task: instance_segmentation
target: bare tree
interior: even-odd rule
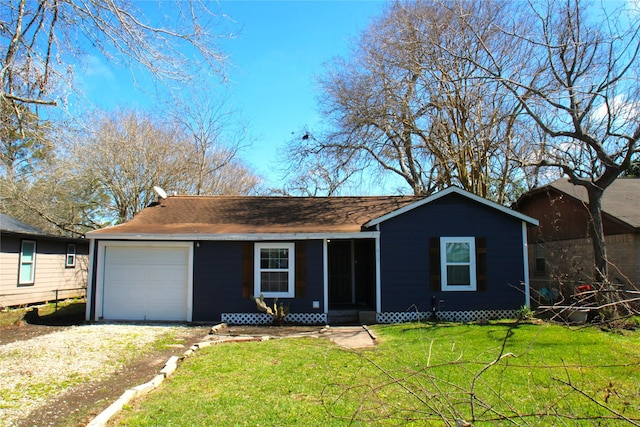
[[[471,31],[451,37],[448,28],[462,21],[461,15],[481,15],[487,19],[502,20],[508,16],[507,5],[500,7],[490,2],[438,3],[417,1],[394,4],[362,34],[351,57],[333,61],[319,82],[323,92],[321,105],[331,128],[323,135],[296,141],[291,157],[318,156],[318,162],[326,169],[356,171],[373,169],[394,175],[402,179],[414,194],[427,194],[449,185],[458,185],[481,196],[504,202],[520,191],[526,175],[515,161],[525,147],[520,136],[524,132],[518,120],[523,107],[496,82],[482,83],[477,78],[482,68],[472,62],[460,60],[460,55],[475,55],[477,62],[486,59],[483,48],[485,43],[497,44],[492,39],[503,37],[502,33],[488,28],[479,38]],[[511,51],[503,50],[502,55],[511,55]]]
[[[52,145],[47,122],[41,122],[33,112],[23,106],[15,106],[5,99],[0,99],[0,175],[9,181],[26,178],[37,169],[37,165],[52,155]],[[17,120],[16,109],[19,113],[20,121]]]
[[[42,164],[28,180],[15,180],[1,179],[0,184],[0,210],[22,221],[52,234],[58,234],[74,236],[82,236],[88,231],[101,227],[108,214],[104,207],[108,205],[108,199],[96,182],[76,174],[77,160],[69,157],[55,157]]]
[[[3,41],[2,86],[0,97],[16,109],[15,114],[20,117],[19,106],[55,105],[61,101],[60,86],[72,86],[74,69],[89,48],[96,49],[110,61],[133,68],[141,67],[161,81],[170,80],[188,82],[207,69],[219,73],[226,59],[219,49],[217,42],[220,37],[227,37],[221,27],[223,20],[203,1],[176,1],[166,5],[159,1],[154,7],[157,18],[153,20],[146,16],[140,4],[123,0],[105,2],[96,0],[83,1],[67,0],[36,1],[32,0],[3,0],[0,7],[3,12],[0,24],[0,36]]]
[[[335,163],[336,158],[331,158],[329,154],[322,149],[322,145],[308,129],[304,129],[301,136],[290,141],[283,157],[283,163],[287,165],[284,170],[284,184],[282,188],[271,190],[276,194],[312,197],[323,196],[335,196],[349,189],[353,177],[360,172],[360,167],[356,165],[341,163],[338,167]]]
[[[257,191],[260,181],[242,162],[239,157],[239,152],[252,144],[246,127],[239,122],[237,111],[229,110],[225,98],[193,93],[186,99],[178,99],[170,113],[183,133],[188,153],[186,158],[188,171],[188,175],[180,187],[183,192],[196,195],[235,194],[246,194]]]
[[[145,71],[157,82],[177,82],[182,85],[190,85],[206,71],[220,74],[226,59],[217,46],[219,37],[230,37],[222,31],[223,19],[207,6],[205,2],[194,1],[159,2],[146,11],[153,11],[153,20],[149,18],[138,4],[122,0],[104,2],[96,0],[83,1],[65,0],[40,1],[28,0],[0,0],[0,33],[2,57],[0,99],[2,106],[2,128],[11,129],[13,141],[23,141],[22,150],[30,148],[37,153],[44,141],[37,141],[37,127],[43,107],[63,104],[68,94],[77,92],[73,77],[83,66],[89,53],[99,52],[107,60],[117,65],[129,67],[134,77],[137,69]],[[170,13],[164,13],[166,7],[170,8]]]
[[[53,184],[79,184],[78,180],[64,173],[71,169],[62,165],[67,159],[64,134],[74,125],[66,120],[56,121],[57,110],[52,106],[65,107],[68,95],[80,93],[75,76],[87,66],[87,58],[97,53],[113,65],[129,68],[134,79],[142,72],[150,76],[154,84],[173,83],[170,87],[196,86],[203,74],[222,76],[226,58],[218,46],[218,40],[233,36],[225,26],[228,21],[213,8],[218,4],[198,0],[149,3],[132,2],[124,0],[107,1],[45,0],[0,0],[0,72],[2,83],[0,90],[0,149],[3,211],[23,207],[22,218],[39,211],[40,218],[31,218],[34,223],[66,229],[77,220],[60,218],[49,209],[44,209],[40,202],[48,199],[45,195],[58,193],[50,188]],[[94,195],[94,183],[87,182],[76,190],[77,194]],[[85,204],[81,203],[74,211],[85,211]],[[93,198],[83,200],[90,206]],[[75,199],[68,195],[59,200]],[[87,221],[88,226],[95,227],[93,222]],[[49,192],[40,191],[49,186]]]
[[[83,160],[74,168],[75,175],[83,177],[87,188],[94,186],[108,198],[107,218],[120,223],[128,220],[154,200],[153,186],[158,186],[171,193],[192,194],[197,190],[201,194],[245,194],[256,189],[260,180],[238,159],[233,158],[224,147],[212,149],[201,141],[194,142],[193,135],[185,131],[184,124],[157,118],[150,115],[121,110],[111,114],[104,114],[99,118],[95,131],[78,137],[70,156]]]
[[[522,109],[543,133],[543,138],[532,142],[536,144],[536,156],[522,158],[522,162],[541,167],[556,168],[566,175],[573,184],[583,186],[588,193],[595,266],[595,280],[606,283],[608,267],[601,213],[602,195],[609,185],[630,167],[634,156],[639,152],[640,124],[638,109],[640,102],[639,66],[640,62],[640,22],[637,18],[638,11],[619,9],[613,11],[599,10],[580,0],[531,0],[514,18],[513,26],[489,21],[463,21],[462,35],[473,30],[482,41],[484,27],[498,27],[511,40],[509,44],[520,61],[507,61],[486,45],[485,54],[492,60],[481,63],[470,55],[461,55],[459,59],[468,61],[484,70],[485,78],[494,83],[498,83],[518,100]],[[524,21],[530,24],[524,31],[515,24]],[[457,28],[450,26],[447,31],[456,32]]]
[[[162,123],[148,115],[121,110],[110,114],[104,114],[98,118],[95,132],[79,136],[71,155],[82,160],[76,167],[75,173],[83,177],[87,183],[96,183],[109,198],[108,212],[115,222],[123,222],[130,219],[154,199],[153,186],[159,186],[168,189],[175,189],[175,185],[188,175],[186,142],[176,125]]]

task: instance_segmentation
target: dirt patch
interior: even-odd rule
[[[63,329],[67,326],[77,326],[85,323],[84,319],[85,303],[81,302],[62,306],[57,310],[52,313],[41,316],[39,313],[39,307],[33,307],[24,312],[23,318],[14,323],[6,325],[0,327],[0,344],[7,344],[13,342],[30,339],[39,336],[55,332]]]
[[[64,329],[64,326],[57,326],[39,325],[29,324],[25,322],[19,322],[19,323],[2,327],[0,329],[0,344],[7,344],[13,342],[30,339],[42,335],[44,335]]]

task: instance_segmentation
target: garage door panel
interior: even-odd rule
[[[104,270],[103,318],[115,320],[173,320],[182,321],[187,320],[188,247],[133,247],[107,246],[105,249]]]
[[[110,260],[120,264],[129,264],[134,265],[140,263],[148,264],[165,265],[166,263],[180,265],[187,262],[188,254],[185,248],[170,248],[148,247],[108,247],[107,250]]]

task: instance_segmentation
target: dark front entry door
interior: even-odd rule
[[[352,268],[353,264],[352,249],[352,242],[349,240],[332,240],[328,242],[328,262],[329,302],[330,306],[341,306],[353,304],[353,281]]]

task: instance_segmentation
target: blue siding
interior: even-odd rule
[[[524,278],[522,235],[522,224],[520,220],[460,196],[453,194],[407,212],[380,224],[381,238],[381,299],[383,312],[414,310],[431,312],[433,296],[443,303],[438,309],[448,311],[504,309],[517,309],[525,303],[524,287],[520,284]],[[456,237],[457,236],[485,237],[487,247],[487,268],[488,284],[486,291],[435,292],[431,290],[429,246],[431,237]]]
[[[248,298],[243,298],[242,286],[243,270],[242,256],[244,242],[234,241],[203,241],[194,247],[193,310],[193,321],[220,321],[221,313],[257,313],[255,303]],[[306,293],[304,297],[280,299],[290,306],[290,311],[303,313],[324,312],[323,290],[322,241],[318,240],[306,241]],[[312,309],[313,300],[320,301],[320,309]]]

